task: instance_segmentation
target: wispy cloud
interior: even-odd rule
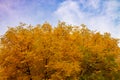
[[[105,32],[109,32],[115,37],[119,37],[120,39],[120,1],[118,0],[0,0],[0,34],[2,34],[6,31],[7,27],[5,26],[14,26],[19,24],[19,22],[25,22],[25,23],[34,25],[37,24],[47,21],[54,25],[57,24],[58,20],[64,21],[68,23],[69,24],[75,25],[86,24],[90,29],[100,31],[101,33]]]
[[[60,5],[56,11],[54,13],[56,17],[60,20],[64,21],[71,24],[79,25],[83,23],[87,25],[88,25],[89,28],[95,30],[99,31],[103,33],[104,32],[110,32],[114,37],[118,37],[120,38],[120,10],[119,11],[120,7],[120,2],[117,0],[109,0],[105,1],[99,0],[91,0],[93,1],[89,0],[85,1],[85,0],[76,1],[72,0],[67,0],[60,4]]]
[[[21,22],[28,23],[26,24],[31,24],[33,25],[42,23],[46,21],[52,21],[53,19],[51,18],[53,10],[55,9],[57,5],[57,1],[55,0],[0,0],[0,27],[1,31],[0,29],[0,34],[2,34],[6,31],[7,27],[5,26],[15,26],[19,24]]]

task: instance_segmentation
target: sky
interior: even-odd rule
[[[90,30],[94,30],[98,31],[102,33],[107,32],[111,33],[112,37],[119,38],[120,38],[120,0],[0,0],[0,35],[2,35],[7,31],[8,27],[13,27],[19,25],[20,22],[33,25],[42,24],[47,21],[48,22],[54,26],[56,26],[58,22],[59,21],[63,21],[67,23],[68,24],[74,25],[78,25],[85,24]]]

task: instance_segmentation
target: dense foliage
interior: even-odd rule
[[[109,33],[100,34],[99,32],[95,32],[90,30],[84,25],[79,26],[75,26],[67,25],[63,22],[58,23],[57,27],[53,27],[48,23],[47,22],[42,25],[32,26],[30,25],[28,26],[24,24],[20,24],[19,26],[13,28],[9,28],[7,32],[2,36],[1,35],[0,50],[0,80],[119,80],[120,78],[120,65],[119,61],[120,61],[119,57],[120,49],[118,46],[118,40],[111,37]]]

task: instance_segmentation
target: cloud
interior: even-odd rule
[[[119,0],[51,0],[53,1],[49,0],[0,0],[0,34],[3,34],[6,30],[7,29],[6,26],[15,26],[19,24],[19,22],[25,22],[25,23],[34,25],[40,23],[40,24],[46,21],[47,21],[54,25],[57,24],[58,20],[64,21],[68,23],[69,24],[78,25],[82,24],[86,24],[90,29],[100,31],[101,33],[106,32],[106,31],[111,33],[113,37],[119,37],[120,39],[120,4]]]
[[[37,11],[34,12],[35,7],[33,3],[30,3],[24,0],[20,1],[22,0],[9,0],[11,1],[6,0],[4,1],[1,3],[0,4],[1,5],[0,10],[2,10],[1,13],[2,11],[1,15],[2,13],[3,20],[1,20],[7,22],[4,20],[7,20],[8,25],[15,24],[17,24],[22,21],[25,22],[32,22],[31,18],[36,16],[32,15],[33,13],[36,14],[35,12]]]
[[[55,8],[56,4],[55,5],[56,1],[57,0],[52,0],[52,2],[49,0],[0,0],[0,27],[1,31],[0,29],[0,34],[5,34],[3,33],[7,30],[7,26],[15,26],[19,24],[20,22],[24,22],[25,23],[34,25],[42,23],[46,21],[52,21],[51,15],[52,13],[51,11]]]
[[[54,14],[57,18],[59,20],[64,21],[70,24],[79,25],[83,23],[87,25],[90,29],[100,31],[102,33],[106,32],[110,32],[111,33],[113,37],[119,37],[120,39],[120,14],[119,16],[120,12],[120,3],[116,0],[103,1],[99,0],[91,0],[93,1],[89,0],[86,1],[82,0],[78,1],[72,0],[67,0],[62,3],[61,3],[57,9],[54,13]]]
[[[79,4],[77,2],[71,1],[67,0],[69,1],[64,1],[64,2],[60,4],[59,8],[54,12],[54,15],[59,19],[65,21],[70,24],[78,24],[77,16],[79,20],[79,17],[81,19],[84,17],[80,15],[84,15],[84,13],[79,11],[80,7],[79,9]]]

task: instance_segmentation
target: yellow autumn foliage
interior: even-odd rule
[[[118,39],[112,38],[109,33],[100,34],[99,32],[95,32],[90,30],[83,24],[81,26],[77,26],[67,25],[63,22],[59,22],[57,26],[53,27],[48,23],[47,22],[42,25],[30,26],[32,25],[21,24],[18,26],[11,28],[9,28],[7,32],[0,38],[0,80],[119,80],[120,78],[120,62],[119,64],[120,58],[120,49],[118,45]]]

